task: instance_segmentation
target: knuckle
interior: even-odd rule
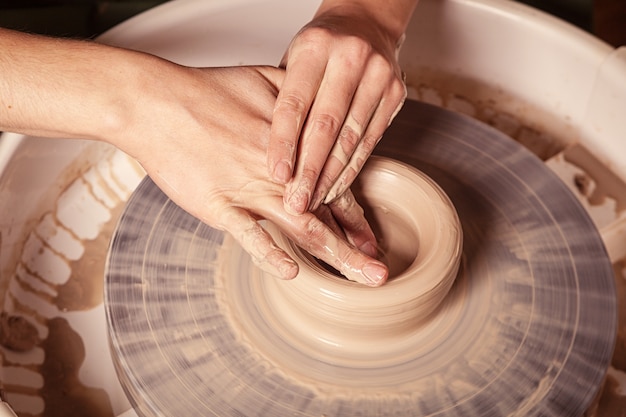
[[[321,27],[309,26],[300,31],[295,37],[289,48],[290,54],[290,60],[293,53],[293,58],[297,58],[302,55],[311,55],[320,57],[328,54],[329,48],[333,41],[333,35],[330,29]]]
[[[335,116],[329,113],[322,113],[315,116],[313,122],[314,130],[323,135],[328,136],[335,136],[339,130],[340,124],[340,120]]]
[[[267,233],[263,227],[257,222],[251,219],[244,223],[241,218],[237,220],[242,223],[229,230],[227,229],[240,244],[252,257],[255,262],[263,260],[272,249],[272,245]]]
[[[302,175],[300,179],[300,183],[298,188],[302,189],[311,190],[316,182],[320,174],[320,170],[310,166],[305,165],[302,170]]]
[[[317,194],[321,195],[325,198],[328,192],[328,191],[335,181],[340,173],[340,171],[323,170],[320,175],[317,185]]]
[[[324,224],[315,216],[311,215],[304,225],[303,229],[303,233],[304,243],[310,248],[315,247],[319,242],[323,242],[325,238],[327,233],[327,229]]]
[[[292,138],[284,137],[278,137],[274,139],[273,145],[275,150],[283,154],[291,156],[295,153],[296,144]]]
[[[239,224],[240,220],[237,216],[235,216],[231,210],[224,210],[224,213],[220,216],[216,218],[216,222],[213,226],[219,229],[219,230],[226,231],[232,234],[238,241],[242,240],[245,233],[245,228]]]
[[[278,100],[276,104],[276,112],[281,112],[290,115],[296,115],[306,113],[307,105],[304,99],[300,96],[294,93],[286,93],[285,95],[281,96]]]
[[[370,153],[371,153],[376,146],[380,140],[382,136],[377,134],[368,134],[363,137],[363,139],[361,142],[361,149],[368,157]]]
[[[390,74],[395,74],[395,65],[383,56],[379,54],[374,54],[376,55],[372,55],[369,62],[372,69],[378,76],[383,77],[389,77]]]
[[[358,253],[354,250],[350,249],[345,249],[347,250],[340,251],[338,255],[337,266],[340,271],[346,276],[351,270],[353,265],[357,265],[358,263],[359,257]]]
[[[228,230],[233,221],[233,214],[232,210],[224,209],[224,207],[228,207],[227,199],[215,193],[209,193],[201,202],[202,210],[198,216],[205,224],[219,229],[220,230]]]
[[[345,40],[346,44],[346,50],[349,57],[355,60],[363,61],[372,54],[373,49],[370,43],[361,37],[353,35],[347,36]]]
[[[309,26],[300,32],[296,37],[297,41],[303,45],[311,47],[311,49],[316,49],[325,44],[331,39],[332,35],[329,29],[323,27],[315,26]]]
[[[338,142],[344,152],[348,154],[356,147],[359,142],[361,138],[359,134],[350,126],[344,125],[338,138]]]

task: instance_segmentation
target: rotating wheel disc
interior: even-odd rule
[[[324,360],[302,348],[272,319],[271,304],[263,295],[266,278],[229,236],[204,225],[171,202],[148,178],[142,182],[128,203],[111,243],[106,275],[105,300],[113,357],[123,385],[140,416],[313,416],[514,415],[579,416],[588,408],[603,378],[611,356],[615,334],[616,310],[613,272],[598,233],[583,208],[544,164],[518,143],[475,120],[428,105],[407,101],[374,153],[410,164],[431,176],[445,191],[456,207],[464,234],[461,274],[434,317],[379,358],[374,347],[366,360]]]

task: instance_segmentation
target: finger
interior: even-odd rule
[[[285,195],[285,202],[287,210],[293,213],[301,214],[309,208],[311,198],[321,172],[338,137],[340,129],[344,122],[354,94],[362,75],[356,68],[352,68],[340,57],[329,62],[323,79],[310,110],[301,136],[293,180],[288,184]]]
[[[385,85],[379,82],[382,74],[377,71],[368,70],[364,75],[355,93],[347,116],[335,143],[331,150],[326,162],[320,173],[309,209],[314,210],[324,201],[331,187],[336,181],[359,145],[366,129],[383,96]]]
[[[332,230],[313,214],[309,212],[302,215],[277,215],[269,217],[285,234],[299,246],[314,256],[330,265],[350,280],[370,286],[378,286],[383,284],[388,276],[388,269],[383,263],[366,255],[335,234]]]
[[[315,190],[312,208],[321,203],[330,201],[349,187],[360,170],[358,164],[362,165],[367,159],[373,150],[393,116],[406,97],[406,89],[402,78],[396,74],[400,71],[394,65],[381,56],[371,57],[369,64],[353,100],[351,114],[356,114],[355,119],[367,120],[361,124],[361,135],[349,154],[345,152],[348,148],[335,146],[329,156],[327,164],[323,169]],[[350,161],[358,168],[346,171],[340,186],[336,186],[332,198],[327,198],[328,194],[348,165]],[[337,160],[341,160],[341,164],[336,163]]]
[[[347,237],[344,232],[342,228],[337,221],[334,216],[329,206],[323,205],[316,210],[312,213],[317,217],[333,231],[337,235],[347,240]]]
[[[319,207],[329,207],[333,216],[337,223],[341,228],[349,242],[367,255],[373,258],[378,258],[378,247],[375,235],[371,227],[364,214],[363,208],[359,205],[350,189],[349,189],[328,206],[324,205]]]
[[[401,108],[406,97],[406,88],[402,82],[394,82],[388,90],[381,100],[370,121],[362,138],[355,151],[337,179],[328,192],[324,201],[326,205],[342,194],[349,188],[387,129]]]
[[[292,177],[298,140],[305,120],[323,77],[326,65],[326,59],[319,59],[319,52],[310,51],[308,54],[305,48],[304,52],[294,51],[288,62],[285,76],[275,104],[267,153],[267,160],[270,178],[276,182],[283,184],[287,183]]]
[[[263,270],[273,275],[282,279],[292,279],[298,274],[298,265],[284,250],[278,247],[267,231],[260,225],[256,219],[243,209],[237,208],[229,208],[222,217],[220,225],[224,229],[231,233],[234,238],[251,257],[254,263]]]

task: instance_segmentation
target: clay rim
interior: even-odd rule
[[[376,210],[400,219],[416,237],[414,257],[403,270],[394,275],[390,275],[389,280],[378,290],[403,285],[408,285],[407,280],[419,291],[428,291],[435,287],[452,271],[458,270],[462,249],[463,232],[459,218],[452,203],[444,191],[429,177],[421,171],[407,164],[387,157],[371,156],[354,183],[354,193],[358,201],[367,211]],[[268,228],[278,243],[302,265],[306,272],[315,272],[313,277],[326,285],[351,288],[357,291],[370,289],[361,284],[338,277],[327,269],[322,263],[300,248],[278,231],[271,224]],[[382,223],[383,234],[392,235],[396,230],[385,230],[386,225]],[[382,249],[382,259],[393,257]],[[420,280],[413,279],[417,273],[423,275]],[[440,270],[441,274],[433,274],[434,270]],[[424,213],[427,217],[419,218]]]

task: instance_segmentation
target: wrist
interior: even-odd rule
[[[331,13],[343,15],[349,15],[366,16],[366,18],[375,22],[389,37],[391,42],[398,48],[404,39],[405,32],[414,9],[417,4],[417,0],[397,0],[389,2],[382,2],[378,0],[324,0],[318,9],[315,16],[317,17],[327,13]]]
[[[158,82],[159,68],[167,66],[171,63],[152,55],[124,49],[111,48],[107,53],[107,57],[105,62],[106,68],[98,74],[97,85],[93,87],[99,95],[95,98],[95,107],[100,110],[90,128],[89,134],[94,139],[109,143],[131,154],[135,154],[135,148],[143,145],[135,143],[140,140],[137,133],[145,131],[145,126],[149,124],[145,111],[158,104],[150,102],[151,92]]]

